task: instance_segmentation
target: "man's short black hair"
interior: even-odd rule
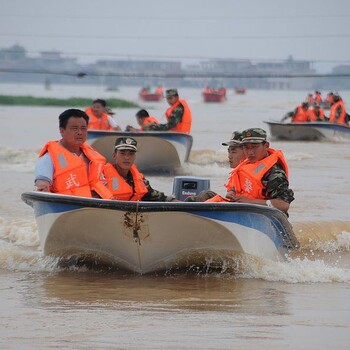
[[[97,103],[103,105],[101,106],[106,107],[107,104],[105,100],[103,99],[97,99],[93,101],[93,104]]]
[[[139,110],[136,114],[136,117],[143,118],[149,117],[149,113],[144,109]]]
[[[67,125],[68,121],[71,117],[77,118],[81,118],[85,119],[85,120],[88,125],[89,118],[87,114],[83,111],[78,109],[69,109],[67,110],[66,110],[59,115],[59,127],[65,129]]]

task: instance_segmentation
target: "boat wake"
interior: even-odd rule
[[[38,157],[38,152],[34,150],[16,150],[4,147],[0,147],[0,170],[5,171],[12,171],[19,172],[32,173],[35,166],[36,161]]]

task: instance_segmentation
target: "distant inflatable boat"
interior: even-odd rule
[[[182,166],[188,161],[193,142],[192,136],[186,133],[166,132],[129,132],[107,131],[101,131],[89,130],[87,142],[111,162],[115,162],[112,157],[116,138],[121,137],[133,137],[138,143],[138,148],[137,157],[135,163],[141,172],[153,172],[157,171],[172,172],[177,168]]]
[[[205,102],[222,102],[226,100],[226,89],[224,88],[220,88],[222,89],[205,89],[202,93],[204,101]]]
[[[151,101],[155,102],[156,101],[161,101],[159,100],[163,99],[163,93],[152,92],[145,89],[141,89],[141,90],[139,93],[139,97],[144,101]]]
[[[40,237],[40,244],[44,255],[58,257],[63,261],[99,261],[133,273],[143,274],[174,269],[188,269],[194,266],[223,269],[237,256],[245,255],[256,258],[277,261],[285,261],[285,253],[299,245],[285,214],[276,209],[258,205],[234,203],[138,202],[117,201],[69,196],[42,192],[27,192],[22,194],[22,201],[33,207]]]
[[[244,87],[235,87],[235,89],[234,89],[236,94],[245,94],[247,89]]]
[[[264,121],[269,127],[271,136],[278,140],[303,141],[350,141],[350,126],[346,125],[339,124],[326,122],[316,122],[294,123],[284,123],[272,121]]]

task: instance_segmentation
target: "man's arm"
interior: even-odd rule
[[[144,128],[144,130],[153,131],[167,131],[172,129],[178,124],[182,121],[182,119],[184,112],[184,108],[181,104],[176,108],[175,108],[171,115],[170,115],[168,123],[164,124],[152,124]]]
[[[144,178],[144,182],[147,188],[148,192],[148,193],[143,196],[142,201],[148,201],[165,202],[169,202],[174,200],[174,197],[165,195],[164,193],[159,191],[152,188],[148,180]]]
[[[264,196],[271,202],[272,206],[282,211],[287,212],[289,208],[290,204],[294,199],[294,192],[289,187],[289,183],[285,172],[280,165],[276,164],[270,170],[262,179],[262,183],[265,187]]]
[[[36,164],[35,171],[35,190],[40,191],[49,192],[50,187],[52,183],[53,178],[54,168],[52,160],[49,154],[50,153],[45,153],[43,156],[38,159]]]
[[[117,123],[112,116],[108,115],[107,118],[108,116],[108,121],[110,125],[114,130],[121,131],[121,129],[118,125]]]

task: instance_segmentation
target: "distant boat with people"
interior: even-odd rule
[[[226,100],[226,88],[223,87],[218,89],[209,87],[205,87],[202,93],[202,95],[205,103],[206,102],[222,102]]]
[[[140,90],[139,95],[140,99],[144,101],[149,101],[156,102],[161,100],[164,98],[163,93],[164,91],[162,87],[160,86],[159,86],[153,91],[151,91],[151,89],[147,87]]]
[[[245,94],[247,90],[247,88],[245,87],[235,87],[235,88],[234,90],[236,94]]]

